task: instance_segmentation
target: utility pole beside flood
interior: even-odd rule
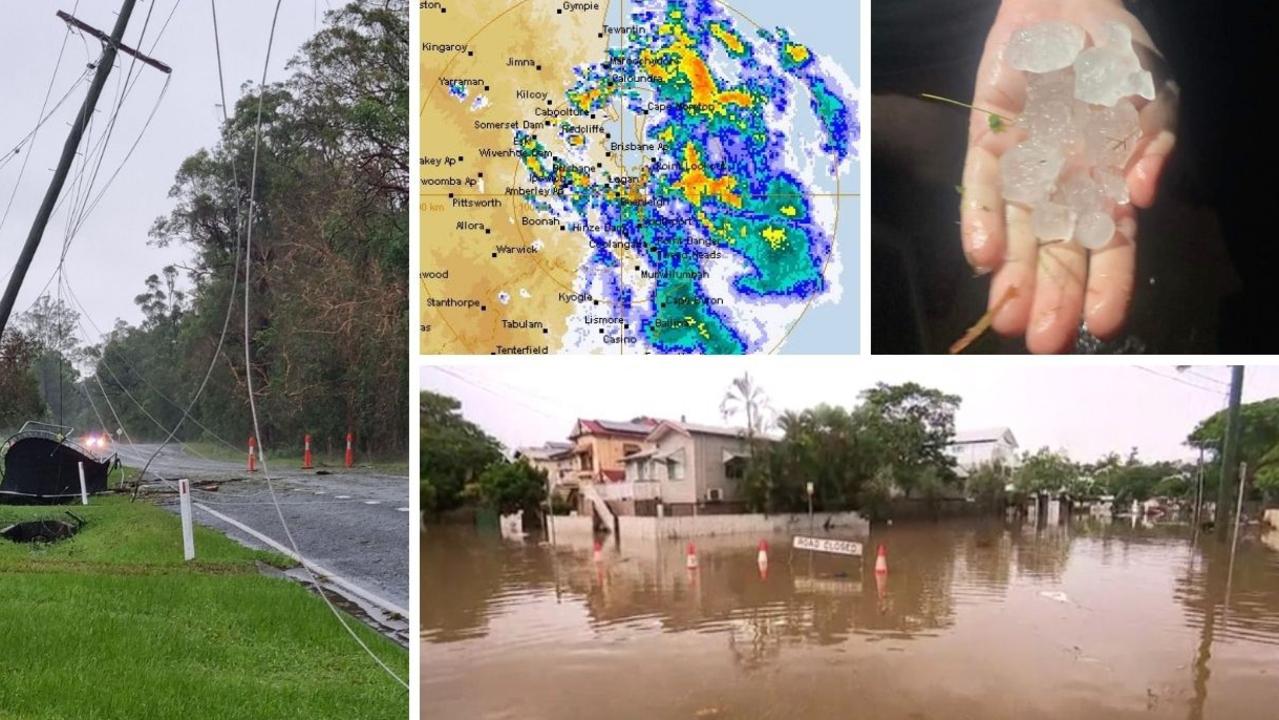
[[[1231,383],[1226,427],[1222,452],[1222,464],[1215,515],[1215,527],[1218,540],[1225,541],[1228,537],[1229,526],[1232,515],[1232,496],[1239,468],[1239,448],[1241,433],[1241,400],[1244,371],[1243,366],[1232,366]]]
[[[98,62],[93,80],[81,108],[72,125],[49,187],[39,209],[0,302],[0,336],[4,332],[17,297],[58,199],[102,90],[115,62],[118,52],[123,52],[166,73],[170,68],[121,43],[136,0],[124,0],[110,37],[60,10],[56,15],[68,24],[101,40],[103,44],[103,52]]]

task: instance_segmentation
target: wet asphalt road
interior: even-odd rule
[[[386,475],[358,469],[322,468],[328,475],[272,464],[271,475],[280,508],[302,556],[351,582],[402,607],[409,606],[409,479],[405,476]],[[217,491],[193,489],[192,501],[213,509],[288,547],[288,542],[261,471],[250,477],[242,464],[196,457],[177,447],[166,447],[151,466],[151,472],[170,479],[213,480],[243,479],[221,485]],[[197,508],[194,519],[252,547],[269,549],[257,539]],[[120,444],[116,449],[126,466],[141,468],[156,448],[157,444],[137,444],[131,447]],[[176,500],[168,504],[176,512]]]

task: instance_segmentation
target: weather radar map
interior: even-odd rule
[[[421,346],[426,354],[671,353],[856,352],[860,132],[857,3],[690,0],[428,0],[421,2]]]

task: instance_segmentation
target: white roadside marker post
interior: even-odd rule
[[[179,479],[178,483],[184,554],[184,560],[189,561],[195,559],[195,551],[193,535],[192,509],[189,484],[189,479]]]
[[[82,503],[82,505],[88,505],[87,487],[83,462],[78,462],[78,470]]]

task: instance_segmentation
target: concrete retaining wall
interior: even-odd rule
[[[654,517],[622,516],[618,518],[619,534],[623,540],[642,538],[679,538],[750,533],[754,534],[793,533],[806,532],[810,526],[807,514],[786,515],[740,514],[718,514],[720,515],[679,516],[658,518]],[[831,528],[854,534],[869,534],[869,523],[855,512],[830,514],[816,514],[813,523],[819,533],[828,521]]]
[[[593,518],[588,515],[567,516],[555,515],[552,521],[553,527],[557,537],[582,536],[590,537],[593,533]]]

